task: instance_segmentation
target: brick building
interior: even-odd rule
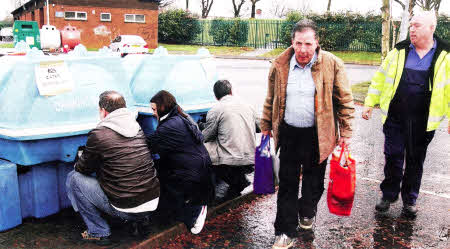
[[[157,47],[158,27],[158,0],[48,0],[49,4],[49,17],[50,25],[56,26],[57,29],[62,30],[64,26],[69,25],[75,26],[81,33],[81,43],[89,48],[99,48],[109,45],[111,40],[118,35],[139,35],[145,39],[151,49]],[[20,20],[37,21],[40,28],[47,23],[47,13],[46,0],[31,0],[12,12],[15,20]]]

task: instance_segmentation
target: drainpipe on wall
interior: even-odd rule
[[[47,10],[47,25],[50,25],[50,22],[49,19],[50,21],[49,16],[49,2],[50,1],[46,0]]]

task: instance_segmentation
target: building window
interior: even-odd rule
[[[100,21],[111,21],[111,14],[109,13],[101,13],[100,16]]]
[[[125,14],[125,22],[143,23],[145,23],[145,15],[139,14]]]
[[[86,12],[70,11],[66,11],[64,14],[64,18],[67,20],[87,20],[87,14]]]

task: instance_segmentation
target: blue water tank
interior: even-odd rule
[[[195,55],[169,55],[166,53],[157,53],[154,55],[129,55],[123,59],[123,64],[129,79],[131,93],[134,97],[139,114],[138,121],[146,134],[150,133],[156,129],[157,123],[150,107],[150,100],[159,90],[165,90],[174,95],[179,105],[196,120],[206,113],[217,101],[214,96],[213,89],[214,83],[218,80],[218,76],[215,62],[207,50],[202,49]]]
[[[123,68],[120,57],[104,56],[31,56],[27,55],[22,57],[5,56],[0,58],[0,63],[3,67],[0,71],[0,148],[0,157],[22,165],[32,165],[55,160],[70,162],[74,160],[78,147],[85,144],[87,133],[96,126],[99,121],[98,103],[100,93],[107,90],[115,90],[123,94],[129,106],[135,106],[134,99],[131,94],[127,80],[127,76]]]
[[[17,168],[15,164],[2,160],[0,160],[0,225],[0,232],[14,227],[22,223],[22,219],[20,206],[19,193],[19,188],[17,172]]]

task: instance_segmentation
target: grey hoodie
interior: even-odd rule
[[[105,117],[96,127],[107,127],[126,137],[135,137],[138,133],[141,128],[136,120],[137,114],[136,112],[133,112],[126,108],[121,108],[112,112]]]

